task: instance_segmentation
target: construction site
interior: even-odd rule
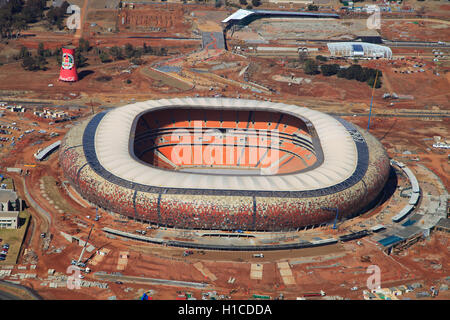
[[[14,190],[26,205],[20,216],[27,222],[15,230],[0,230],[0,246],[9,242],[8,260],[0,261],[0,291],[29,299],[136,300],[145,297],[157,300],[225,300],[306,299],[343,300],[450,299],[449,276],[448,190],[450,183],[448,149],[435,146],[448,146],[450,121],[449,4],[414,2],[413,10],[398,17],[397,13],[382,13],[381,29],[367,29],[367,14],[342,12],[338,0],[326,8],[319,7],[319,13],[337,14],[340,18],[280,17],[279,11],[307,12],[305,4],[264,3],[252,14],[263,16],[229,26],[223,21],[237,11],[237,7],[195,3],[100,1],[76,0],[72,2],[81,8],[81,29],[48,32],[40,21],[34,24],[19,37],[0,42],[0,122],[1,126],[0,173],[6,180],[4,188]],[[104,210],[86,200],[69,182],[59,160],[59,144],[68,131],[94,115],[125,105],[149,100],[181,98],[234,98],[296,105],[336,116],[367,131],[380,141],[390,159],[389,178],[376,204],[370,209],[350,219],[338,219],[310,228],[280,232],[212,230],[172,228]],[[69,44],[78,46],[80,39],[88,40],[92,49],[83,53],[88,63],[78,68],[78,82],[57,81],[61,66],[53,57],[48,58],[47,70],[26,71],[15,57],[23,46],[34,52],[43,41],[45,49],[54,50]],[[309,58],[319,65],[334,63],[342,69],[356,64],[382,72],[379,89],[358,80],[305,72],[304,63]],[[328,49],[327,42],[362,41],[379,37],[392,51],[392,59],[363,56],[333,56]],[[126,58],[102,62],[97,51],[128,44],[136,48],[150,47],[154,50],[139,57],[139,61]],[[381,286],[374,291],[367,287],[368,267],[377,265],[381,271]],[[262,10],[272,10],[273,17]],[[318,56],[327,57],[324,63]]]

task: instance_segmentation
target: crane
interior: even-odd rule
[[[94,226],[94,224],[92,224],[91,228],[88,235],[87,240],[86,240],[83,248],[80,255],[78,261],[72,260],[72,265],[75,265],[79,267],[85,267],[85,264],[81,262],[83,256],[92,231]]]
[[[371,99],[369,115],[368,122],[367,131],[371,130],[370,129],[370,121],[372,110],[373,99],[375,90],[376,82],[377,84],[378,75],[378,71],[377,69],[376,75],[373,86],[372,91],[372,95]]]

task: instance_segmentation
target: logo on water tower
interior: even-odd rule
[[[68,53],[63,53],[62,64],[62,68],[66,70],[72,69],[74,66],[74,58],[72,54]]]

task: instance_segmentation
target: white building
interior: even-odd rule
[[[19,212],[17,211],[8,211],[6,212],[0,212],[0,229],[17,229],[18,227]]]
[[[332,56],[355,57],[385,58],[392,59],[392,51],[389,47],[371,43],[361,42],[334,42],[332,43],[327,43],[328,50]]]
[[[19,211],[21,210],[21,206],[20,201],[15,191],[2,189],[0,191],[0,229],[5,228],[11,229],[12,228],[18,228]]]

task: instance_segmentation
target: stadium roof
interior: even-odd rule
[[[290,16],[297,17],[295,16],[304,17],[320,17],[339,18],[339,14],[327,13],[301,12],[284,11],[264,10],[252,10],[240,9],[222,21],[222,23],[226,23],[232,21],[241,20],[251,15],[275,15],[279,16],[280,15]]]
[[[97,158],[101,166],[114,175],[125,180],[138,184],[171,188],[204,189],[240,190],[285,191],[296,191],[315,190],[333,186],[341,183],[353,175],[356,170],[358,162],[358,156],[357,147],[354,139],[344,124],[335,118],[323,113],[302,107],[277,103],[239,99],[215,98],[178,98],[174,99],[153,100],[129,105],[109,111],[100,121],[95,132],[94,144]],[[255,110],[281,112],[308,119],[314,127],[320,141],[323,154],[323,163],[318,167],[310,171],[283,175],[240,176],[216,174],[212,175],[195,173],[168,171],[151,166],[140,161],[134,156],[132,145],[134,134],[134,128],[140,115],[154,110],[170,108],[187,108],[186,107],[197,108]]]

